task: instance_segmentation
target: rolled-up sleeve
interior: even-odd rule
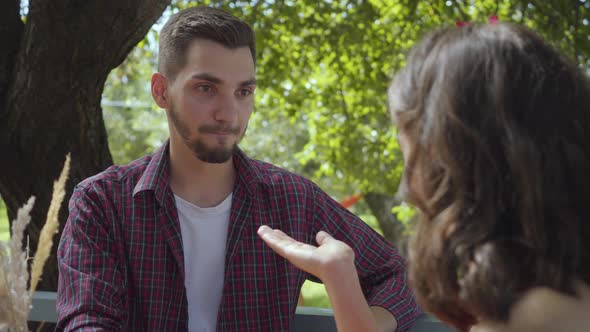
[[[315,232],[322,230],[326,231],[336,238],[348,244],[355,251],[355,263],[363,292],[369,305],[382,307],[392,313],[397,322],[397,331],[408,331],[413,325],[416,319],[422,312],[415,299],[414,295],[407,282],[406,262],[395,247],[360,219],[332,199],[320,189],[316,187],[315,191],[314,228]]]

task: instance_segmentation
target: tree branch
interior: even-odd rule
[[[579,35],[578,31],[580,20],[580,9],[582,5],[580,1],[573,0],[573,4],[575,8],[574,10],[575,12],[574,21],[572,24],[573,28],[572,37],[572,45],[574,57],[574,62],[575,60],[576,65],[579,64],[581,56],[578,45],[579,41]]]
[[[36,124],[52,125],[56,128],[60,126],[56,120],[61,116],[66,117],[71,116],[72,112],[79,112],[79,118],[96,118],[101,116],[94,114],[85,114],[100,111],[100,95],[109,72],[123,62],[129,52],[143,37],[169,4],[171,0],[90,0],[82,1],[60,0],[31,0],[23,40],[17,54],[15,66],[18,72],[24,74],[13,79],[6,100],[6,111],[0,117],[0,142],[7,142],[19,128],[28,128],[31,132],[42,128],[29,127],[33,117],[21,114],[23,109],[35,109],[41,107],[28,101],[27,93],[34,91],[44,98],[43,108],[47,107],[53,110],[53,114],[45,113],[34,114],[40,118],[33,119]],[[97,101],[94,110],[78,108],[88,99]],[[34,75],[42,68],[50,68],[42,77],[25,76],[24,72]],[[56,98],[55,91],[64,91],[71,101]],[[72,97],[84,99],[72,102]]]
[[[377,220],[385,238],[392,242],[405,257],[406,251],[406,236],[403,234],[404,228],[403,224],[398,220],[395,215],[391,212],[392,208],[400,203],[395,196],[379,193],[369,192],[364,194],[364,199],[367,205]]]
[[[11,76],[3,105],[5,113],[0,115],[0,147],[4,153],[0,169],[0,192],[5,200],[10,215],[14,216],[17,208],[33,194],[38,197],[27,232],[32,252],[36,249],[41,227],[46,215],[53,181],[60,170],[66,153],[71,153],[72,160],[67,197],[76,183],[103,170],[112,164],[100,103],[102,91],[109,72],[124,60],[129,51],[141,40],[169,4],[171,0],[30,0],[26,23],[20,33],[21,37],[10,68]],[[55,290],[57,279],[55,252],[57,246],[54,246],[52,255],[45,268],[44,277],[39,286],[39,290]],[[0,20],[2,27],[8,26],[4,17],[10,17],[14,23],[18,16],[19,2],[14,0],[2,0],[0,7]],[[60,217],[62,228],[67,216],[67,208],[61,207]],[[14,33],[1,33],[0,37],[14,36]],[[5,43],[0,49],[5,60]],[[12,8],[12,15],[6,14],[6,8]]]
[[[14,67],[15,57],[18,50],[24,27],[24,25],[20,18],[20,0],[4,0],[0,6],[0,44],[2,48],[0,52],[0,120],[6,111],[6,97]]]

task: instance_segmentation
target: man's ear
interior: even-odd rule
[[[167,88],[168,90],[168,82],[166,77],[160,73],[157,72],[152,75],[151,82],[151,90],[152,96],[157,105],[161,108],[167,109],[169,106],[168,93]]]

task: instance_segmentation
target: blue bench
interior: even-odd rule
[[[336,326],[333,317],[333,311],[330,309],[306,307],[298,307],[296,311],[296,316],[291,328],[291,332],[327,332],[336,331]],[[30,321],[44,321],[53,323],[57,321],[57,316],[55,308],[56,298],[56,292],[36,291],[33,297],[33,306],[29,318]],[[444,325],[435,319],[427,315],[423,315],[418,320],[414,327],[409,331],[414,332],[453,332],[454,330]]]

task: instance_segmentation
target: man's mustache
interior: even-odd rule
[[[207,125],[199,127],[198,131],[201,133],[217,133],[230,134],[234,134],[236,135],[240,133],[240,127],[238,126],[234,127],[219,125]]]

